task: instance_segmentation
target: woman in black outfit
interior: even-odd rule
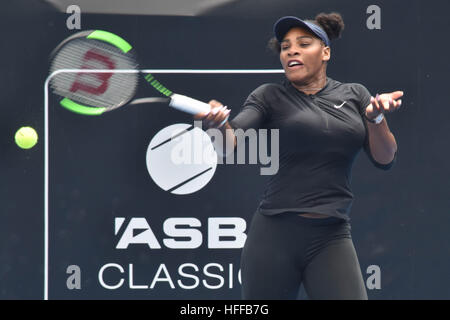
[[[268,83],[255,89],[248,97],[239,113],[230,121],[223,123],[230,111],[216,100],[209,101],[212,108],[208,114],[199,114],[195,118],[202,118],[206,126],[220,128],[226,137],[236,145],[236,139],[231,129],[244,129],[254,128],[279,129],[279,171],[270,178],[261,201],[252,219],[241,259],[242,293],[244,299],[296,299],[302,282],[310,299],[367,299],[367,293],[352,239],[349,214],[353,200],[351,188],[351,169],[357,156],[362,148],[376,167],[383,170],[389,170],[397,160],[397,142],[388,127],[384,114],[397,110],[401,104],[402,91],[398,91],[372,96],[363,85],[356,83],[342,83],[327,76],[326,69],[330,56],[330,40],[339,38],[344,27],[342,16],[337,13],[326,14],[320,13],[313,21],[290,17],[282,17],[274,25],[274,37],[269,44],[279,52],[281,64],[285,71],[286,79],[282,84]]]

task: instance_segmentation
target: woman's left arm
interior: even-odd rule
[[[379,124],[372,123],[366,120],[368,132],[369,145],[372,156],[376,161],[382,164],[387,164],[392,161],[397,150],[397,144],[394,136],[389,128],[385,117]],[[375,98],[371,96],[371,103],[366,107],[365,116],[370,119],[375,119],[381,112],[382,114],[393,112],[399,109],[401,105],[401,100],[395,101],[404,95],[402,91],[395,91],[395,92],[383,94],[377,94]]]

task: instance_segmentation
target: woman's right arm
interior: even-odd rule
[[[213,143],[216,151],[223,150],[221,156],[225,156],[233,152],[235,147],[237,143],[233,128],[227,120],[224,124],[223,122],[229,115],[231,110],[228,109],[219,102],[215,100],[211,100],[209,103],[212,109],[207,113],[201,113],[194,116],[195,119],[199,119],[203,121],[204,126],[207,128],[215,128],[221,131],[222,136],[224,139],[220,141],[214,139]],[[222,150],[225,145],[226,149]]]
[[[216,128],[220,130],[221,136],[223,139],[217,141],[214,139],[213,143],[216,150],[221,156],[227,156],[232,152],[233,152],[237,145],[244,142],[244,138],[237,137],[234,130],[241,129],[244,133],[249,129],[258,130],[263,124],[267,117],[267,108],[261,103],[259,101],[253,93],[247,98],[247,99],[240,111],[231,121],[227,121],[223,123],[231,111],[225,107],[219,102],[215,100],[210,101],[211,110],[207,113],[197,114],[194,118],[203,120],[205,127],[210,128]],[[228,147],[225,150],[222,146]],[[211,137],[215,134],[212,132]]]

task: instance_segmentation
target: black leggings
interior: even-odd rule
[[[309,299],[350,299],[354,300],[367,299],[367,294],[356,254],[351,237],[351,228],[350,223],[338,218],[306,218],[290,212],[269,216],[255,213],[252,220],[241,258],[242,298],[247,299],[275,300],[280,299],[288,300],[297,298],[302,282]]]

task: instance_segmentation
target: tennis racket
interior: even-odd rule
[[[152,74],[140,72],[135,51],[130,44],[122,38],[110,32],[99,30],[91,30],[77,33],[61,42],[53,51],[50,57],[51,64],[50,71],[53,75],[50,81],[50,86],[53,93],[61,97],[60,105],[73,112],[85,115],[100,115],[123,106],[145,103],[165,103],[174,108],[192,114],[205,113],[211,110],[210,104],[182,95],[174,93],[161,84]],[[134,99],[138,87],[139,79],[142,75],[152,88],[160,93],[163,97],[154,97]],[[72,72],[62,72],[62,69],[79,69],[82,71]],[[108,70],[104,72],[88,72],[93,69],[98,70]],[[119,72],[131,69],[136,72]],[[117,72],[106,72],[109,70],[117,70]]]

